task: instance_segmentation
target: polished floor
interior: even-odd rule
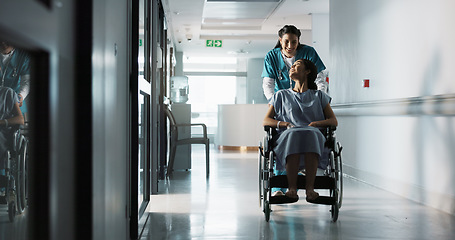
[[[338,221],[332,223],[328,206],[308,204],[302,199],[298,203],[285,205],[273,205],[270,221],[266,222],[260,207],[258,197],[258,172],[257,153],[221,152],[212,148],[211,155],[211,173],[208,181],[205,177],[204,152],[202,147],[193,145],[193,163],[191,171],[177,171],[168,179],[159,182],[159,195],[152,195],[148,210],[148,219],[141,239],[334,239],[354,240],[375,239],[422,240],[426,239],[451,240],[455,239],[455,216],[421,205],[385,191],[347,177],[344,178],[344,198]]]

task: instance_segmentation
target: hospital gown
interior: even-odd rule
[[[291,89],[287,89],[276,92],[269,103],[274,106],[275,112],[275,119],[280,121],[289,122],[296,127],[284,130],[280,129],[274,150],[276,157],[276,166],[278,170],[284,170],[286,163],[286,157],[293,154],[300,154],[308,152],[312,152],[319,155],[319,168],[325,169],[328,162],[325,157],[327,150],[324,145],[326,139],[319,128],[308,126],[311,122],[325,120],[323,109],[330,103],[331,99],[328,95],[318,90],[314,90],[310,89],[302,93],[295,92]],[[303,155],[301,155],[300,162],[300,168],[303,169],[304,165]]]

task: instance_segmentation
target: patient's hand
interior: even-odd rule
[[[316,122],[312,122],[308,125],[313,127],[317,127],[320,125]]]

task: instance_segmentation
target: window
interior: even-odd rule
[[[184,69],[184,74],[188,76],[189,94],[187,103],[191,105],[192,116],[191,123],[206,123],[208,130],[208,134],[213,136],[217,132],[218,105],[223,104],[235,104],[244,103],[246,91],[246,81],[245,64],[238,59],[233,57],[220,58],[202,57],[183,57]],[[195,128],[191,130],[193,135],[201,134],[201,128]]]

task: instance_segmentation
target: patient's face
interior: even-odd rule
[[[305,65],[304,65],[303,61],[297,60],[292,66],[289,72],[289,75],[291,79],[296,80],[298,79],[303,80],[304,78],[305,69]]]

